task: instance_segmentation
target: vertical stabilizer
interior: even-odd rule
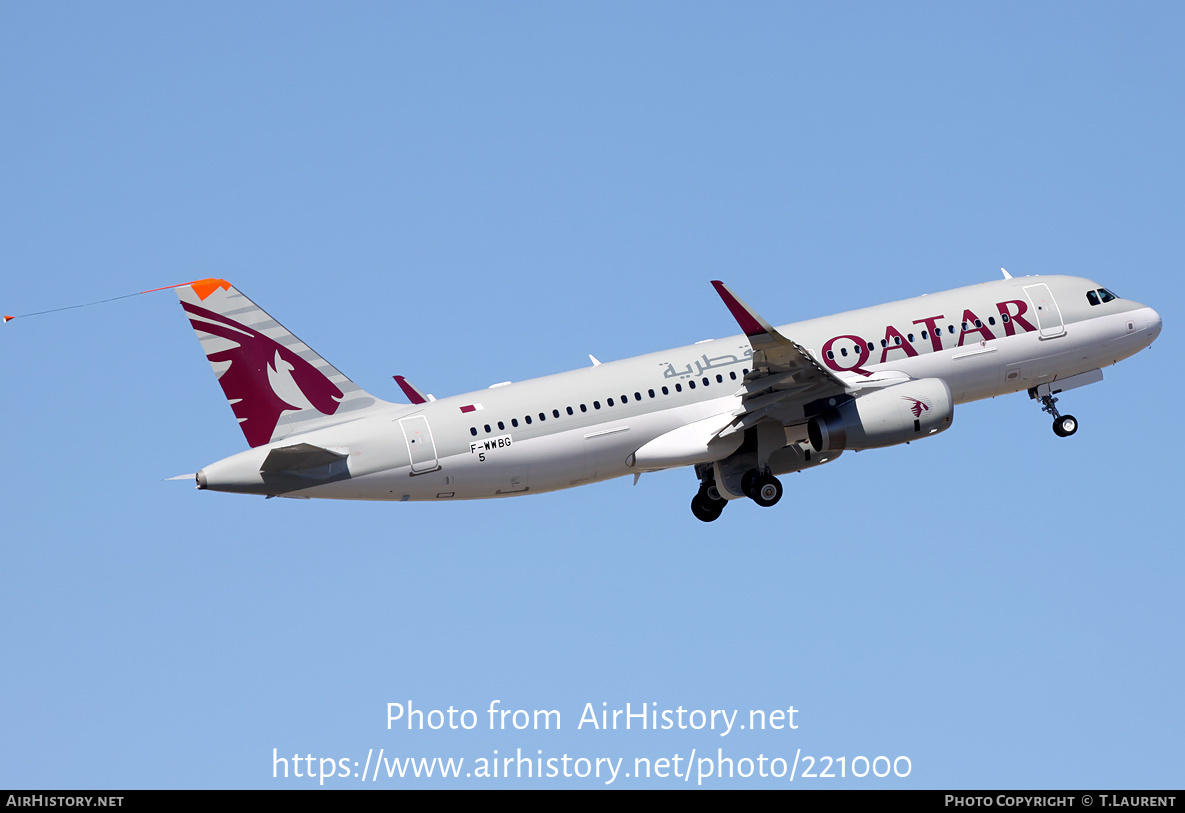
[[[365,392],[225,280],[207,279],[177,287],[176,292],[249,444],[253,447],[356,418],[387,404]]]

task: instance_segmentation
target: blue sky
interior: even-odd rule
[[[690,516],[690,469],[521,499],[442,505],[271,500],[207,493],[167,480],[244,449],[244,440],[170,292],[12,322],[0,333],[6,451],[0,605],[0,787],[317,787],[318,780],[273,778],[273,754],[364,762],[367,756],[490,758],[493,754],[626,760],[723,753],[732,759],[908,756],[907,779],[709,779],[705,787],[1181,787],[1183,672],[1177,341],[1181,296],[1183,10],[1172,3],[818,4],[243,4],[11,3],[0,6],[0,280],[0,312],[33,312],[211,276],[226,277],[368,391],[399,401],[396,372],[439,397],[679,345],[736,331],[707,281],[721,278],[775,324],[998,278],[1000,272],[1081,274],[1160,311],[1166,328],[1156,345],[1062,399],[1082,429],[1064,441],[1023,394],[958,407],[954,429],[922,444],[846,456],[830,467],[786,478],[786,497],[770,511],[738,503],[710,526]],[[597,731],[577,726],[585,706],[797,711],[795,731]],[[476,711],[475,731],[387,729],[388,702]],[[489,731],[485,710],[494,699],[504,708],[560,710],[561,731]],[[382,777],[371,787],[512,785],[520,780],[397,780]],[[602,786],[603,777],[521,780],[525,786]],[[683,780],[620,778],[616,786],[664,787]]]

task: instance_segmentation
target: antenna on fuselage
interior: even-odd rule
[[[1005,279],[1011,279],[1013,278],[1011,274],[1004,268],[1001,267],[1000,271],[1001,270]]]

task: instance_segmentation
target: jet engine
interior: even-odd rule
[[[855,450],[890,446],[929,436],[949,428],[953,418],[953,401],[949,387],[942,379],[929,378],[909,381],[859,395],[844,401],[832,398],[823,411],[808,421],[808,437],[814,449],[819,452],[834,450]]]

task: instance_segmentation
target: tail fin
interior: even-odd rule
[[[387,404],[366,393],[226,281],[208,278],[176,288],[177,294],[249,444],[253,447],[301,433],[361,417],[362,413]]]

